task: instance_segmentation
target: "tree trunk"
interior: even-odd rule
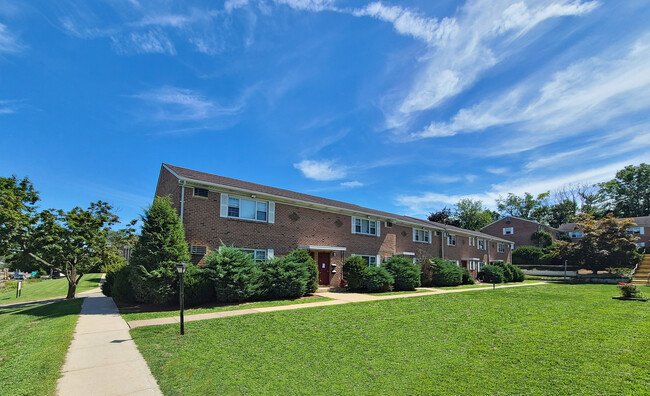
[[[68,292],[66,298],[67,299],[71,299],[75,298],[77,284],[76,279],[76,266],[74,265],[69,265],[69,267],[66,274],[66,277],[68,281]]]
[[[68,288],[68,292],[66,298],[67,299],[71,299],[75,298],[75,296],[77,284],[73,282],[69,282]]]

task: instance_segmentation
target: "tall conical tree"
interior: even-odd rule
[[[130,264],[133,269],[132,285],[136,299],[141,302],[164,303],[172,302],[178,290],[178,276],[175,269],[175,264],[179,262],[188,262],[190,258],[188,245],[185,239],[184,230],[178,215],[172,206],[172,200],[168,197],[156,197],[151,206],[147,209],[142,217],[143,224],[141,234],[131,256]]]

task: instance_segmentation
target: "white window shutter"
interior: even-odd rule
[[[376,257],[376,264],[377,266],[381,266],[381,257],[382,256],[378,255]]]
[[[432,231],[427,231],[429,234],[429,243],[432,244],[432,238],[433,234]]]
[[[268,209],[269,210],[268,217],[268,223],[274,223],[275,219],[275,203],[273,202],[269,202]]]
[[[356,218],[355,216],[351,216],[351,231],[354,235],[355,231]]]
[[[378,221],[375,221],[376,225],[376,233],[378,237],[381,236],[380,229],[380,223],[382,222]]]
[[[268,249],[267,252],[267,260],[269,260],[273,258],[274,258],[274,249]]]
[[[227,193],[221,193],[220,196],[220,216],[223,217],[228,217],[228,202],[229,198]]]
[[[644,235],[644,227],[639,227],[640,229],[640,235]]]
[[[412,228],[412,241],[414,241],[415,243],[416,239],[416,232],[417,232],[415,228]]]

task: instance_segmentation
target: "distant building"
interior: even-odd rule
[[[642,217],[636,217],[630,218],[636,225],[628,229],[631,232],[639,237],[637,244],[640,247],[645,247],[650,246],[650,216],[646,216]],[[561,231],[565,233],[574,241],[578,240],[583,237],[582,230],[577,223],[564,223],[557,228]]]
[[[549,233],[553,240],[557,240],[561,232],[557,229],[534,221],[513,216],[506,216],[482,228],[480,232],[511,241],[513,245],[513,249],[520,246],[534,246],[536,245],[531,238],[534,233],[538,231],[545,231]]]

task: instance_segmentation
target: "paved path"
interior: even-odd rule
[[[57,394],[62,396],[89,395],[162,395],[160,390],[146,363],[129,334],[129,327],[121,317],[112,299],[95,292],[88,295],[83,304],[72,342],[68,350],[61,377],[57,385]]]
[[[395,294],[380,296],[376,296],[360,293],[336,292],[320,292],[315,294],[324,297],[332,298],[333,300],[320,302],[267,307],[263,308],[245,309],[230,311],[190,315],[185,315],[185,322],[251,314],[257,313],[288,310],[302,309],[306,308],[360,302],[377,301],[393,299],[425,296],[439,294],[459,292],[466,292],[478,290],[487,290],[492,289],[492,286],[484,287],[448,290],[429,288],[422,288],[418,290],[431,290],[427,292]],[[162,318],[138,320],[127,322],[129,327],[134,328],[138,327],[179,323],[179,316]],[[498,286],[496,288],[522,287],[548,284],[545,282],[534,283]]]

